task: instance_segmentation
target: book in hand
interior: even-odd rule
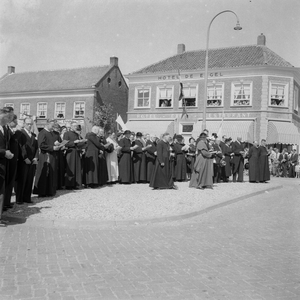
[[[62,142],[57,144],[56,146],[61,147],[65,146],[69,141],[70,140],[63,140]]]

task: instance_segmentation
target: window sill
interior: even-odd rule
[[[148,106],[150,107],[134,107],[134,109],[150,109],[152,107]]]
[[[170,106],[172,107],[156,107],[156,109],[173,109],[175,107]]]
[[[289,106],[281,105],[270,105],[269,103],[269,107],[276,108],[283,108],[287,109],[288,107]]]
[[[252,107],[252,105],[231,105],[230,107],[232,108],[241,107]]]

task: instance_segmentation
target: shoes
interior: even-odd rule
[[[197,189],[204,190],[204,188],[202,187],[197,187]]]
[[[171,188],[171,189],[178,190],[178,187],[175,185],[174,184]]]

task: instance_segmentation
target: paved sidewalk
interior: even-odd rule
[[[110,229],[75,229],[20,225],[0,229],[0,299],[44,299],[170,299],[253,299],[300,299],[300,219],[299,182],[283,180],[284,188],[223,207],[191,219],[145,226],[126,226]]]

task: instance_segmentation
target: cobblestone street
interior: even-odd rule
[[[40,226],[37,219],[36,226],[24,224],[12,225],[0,229],[1,246],[0,251],[0,299],[54,299],[191,299],[273,299],[300,299],[300,224],[299,181],[295,179],[281,179],[282,188],[211,211],[206,214],[176,222],[167,222],[151,225],[107,227],[91,229],[69,229],[60,227]]]

